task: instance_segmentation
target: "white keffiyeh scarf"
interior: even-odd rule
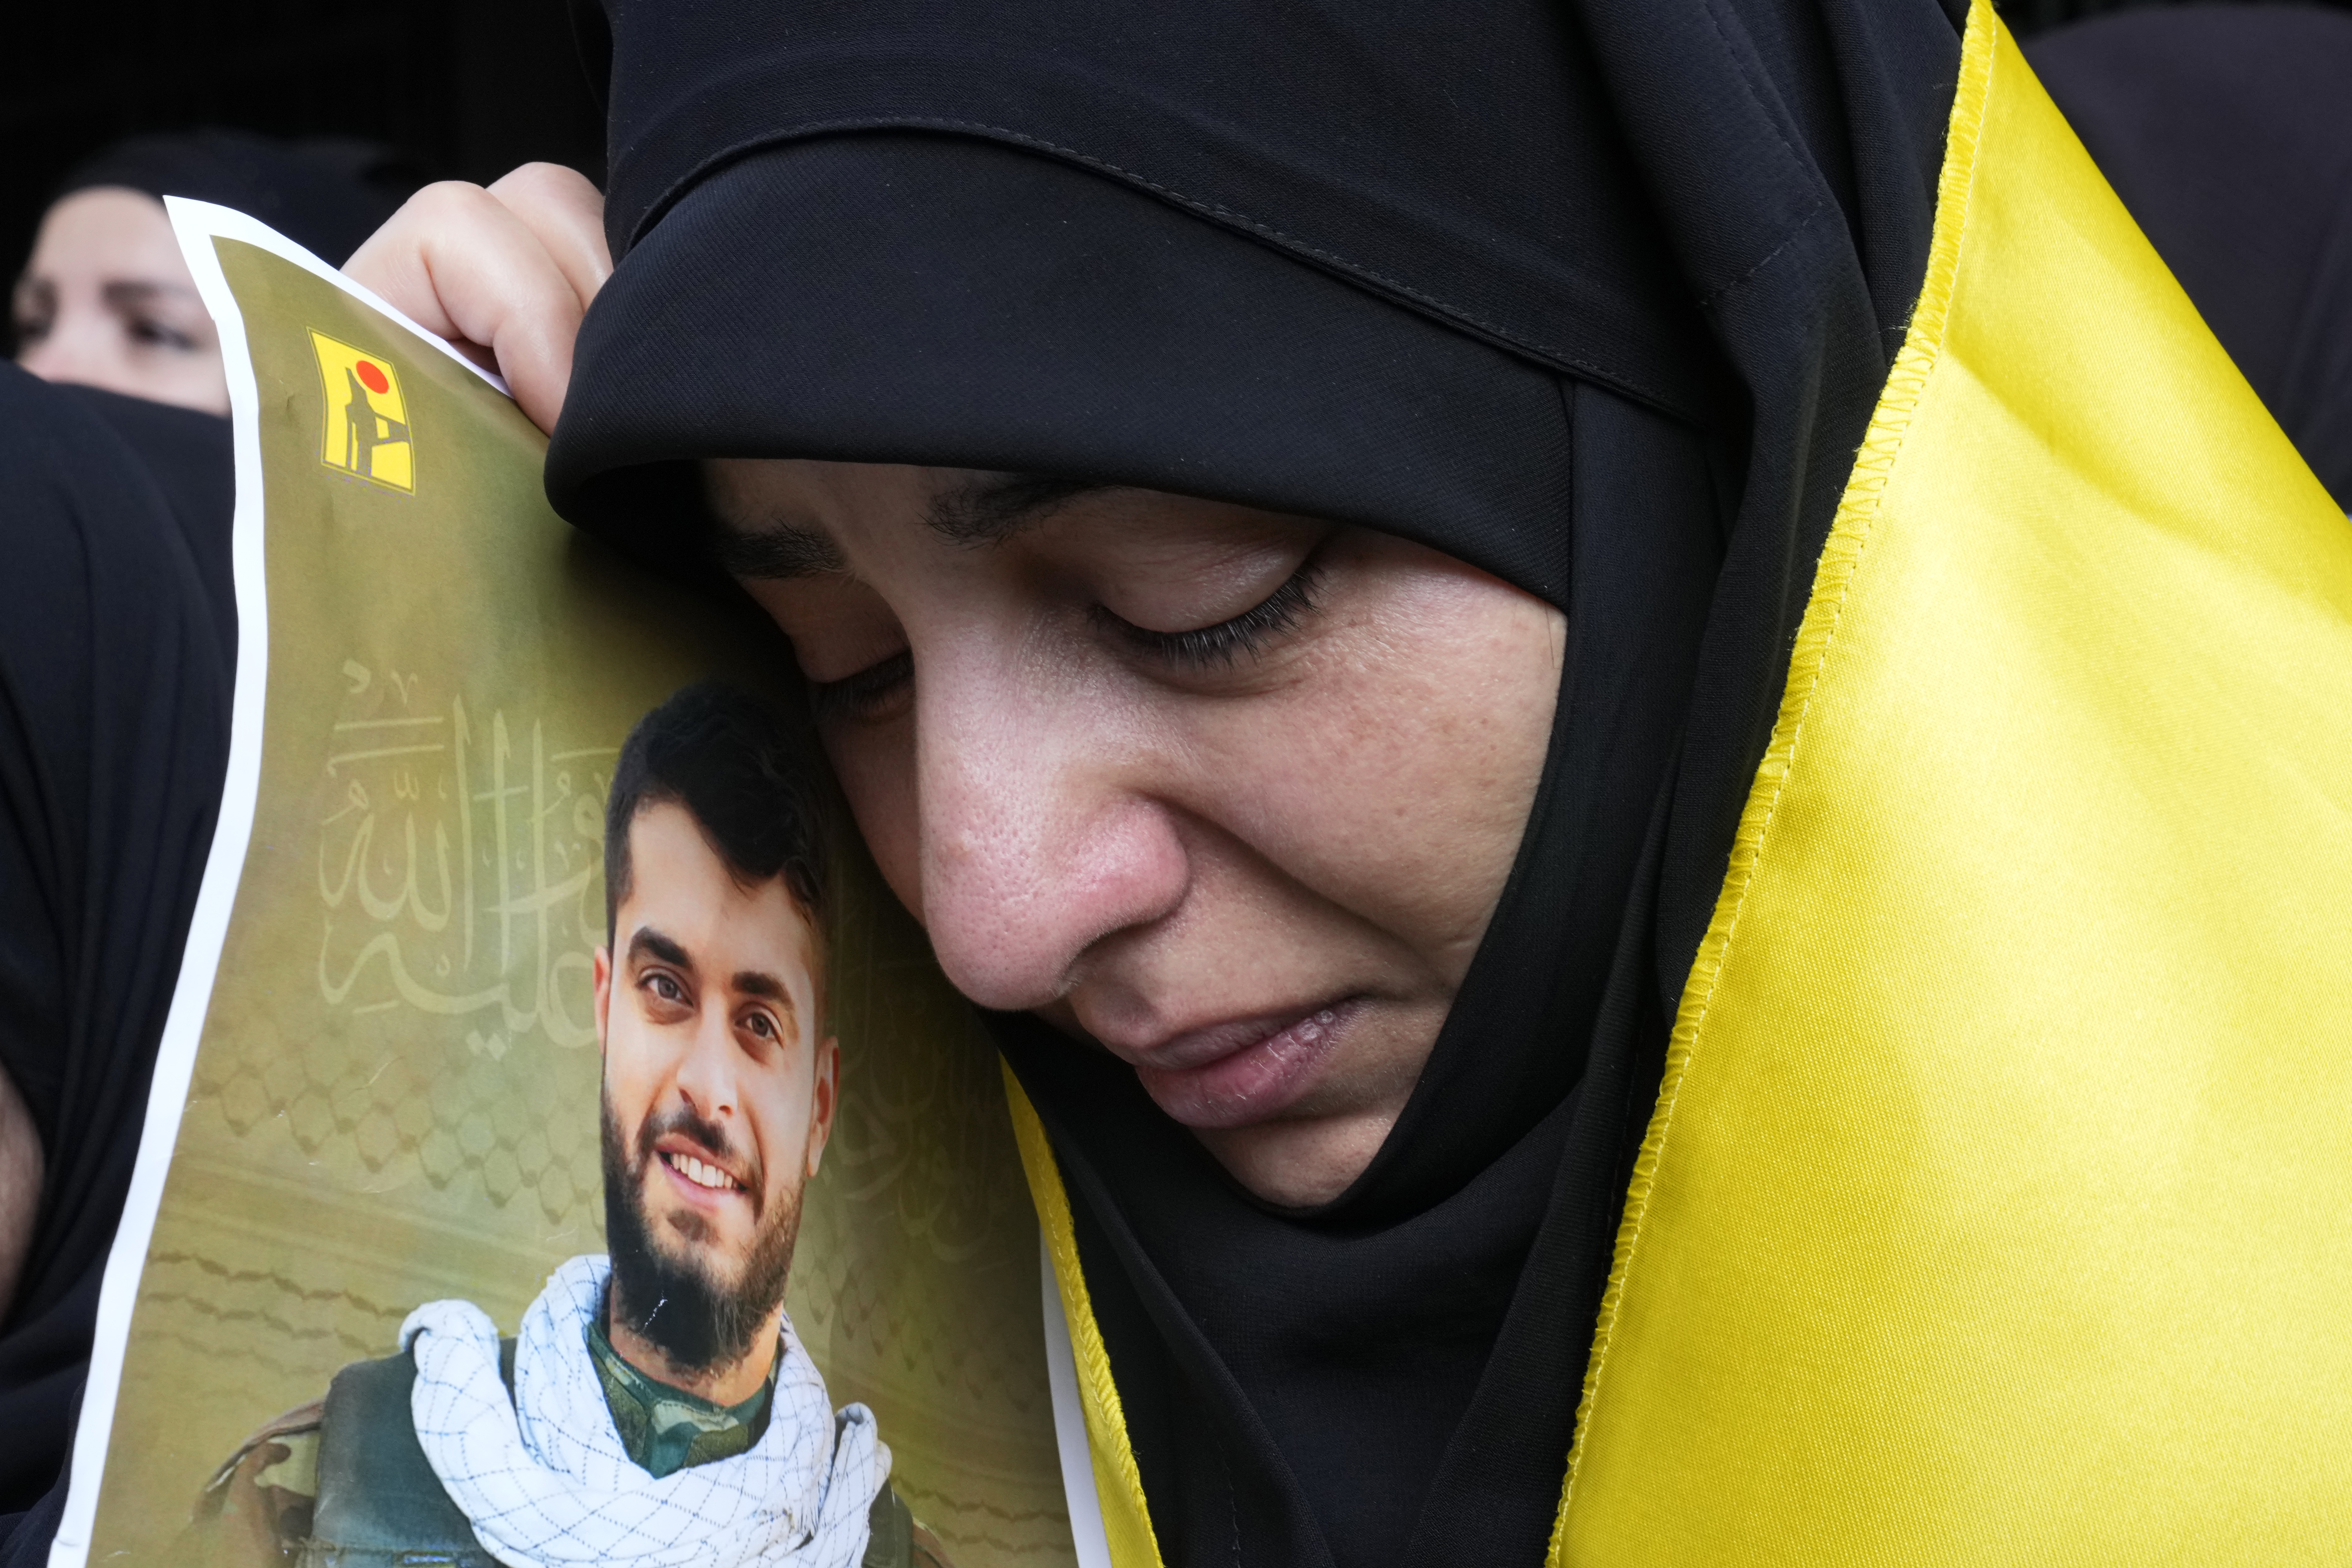
[[[513,1568],[622,1563],[676,1568],[856,1568],[866,1545],[869,1507],[887,1477],[890,1458],[865,1405],[849,1405],[835,1418],[820,1373],[785,1321],[769,1426],[751,1450],[656,1479],[626,1455],[588,1351],[584,1331],[602,1303],[610,1262],[594,1255],[564,1263],[530,1309],[520,1330],[513,1398],[499,1375],[498,1329],[480,1309],[458,1300],[425,1304],[408,1316],[400,1333],[417,1363],[411,1413],[426,1459],[488,1553]]]

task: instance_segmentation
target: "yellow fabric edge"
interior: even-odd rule
[[[1814,585],[1794,647],[1783,701],[1735,837],[1724,885],[1677,1010],[1657,1103],[1633,1168],[1580,1399],[1562,1492],[1547,1557],[1548,1568],[1565,1568],[1567,1525],[1591,1417],[1603,1381],[1612,1331],[1638,1246],[1649,1199],[1671,1130],[1678,1090],[1696,1050],[1756,865],[1759,859],[1856,569],[1877,514],[1885,481],[1941,349],[1965,233],[2000,25],[1987,0],[1972,0],[1965,32],[1926,277],[1906,338],[1890,372],[1819,560]]]
[[[1115,1568],[1161,1568],[1162,1562],[1150,1521],[1139,1470],[1125,1426],[1123,1410],[1078,1258],[1070,1206],[1048,1139],[1033,1105],[1008,1064],[1001,1064],[1009,1110],[1022,1163],[1052,1263],[1071,1339],[1087,1426],[1089,1453],[1108,1542]]]

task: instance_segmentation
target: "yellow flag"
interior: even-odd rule
[[[396,371],[387,356],[365,352],[313,331],[311,335],[324,395],[320,460],[327,466],[402,492],[414,492],[415,465],[413,438]]]
[[[1961,59],[1929,264],[1915,313],[1822,552],[1776,725],[1678,1014],[1659,1101],[1631,1185],[1552,1547],[1552,1568],[2038,1568],[2343,1564],[2352,1538],[2352,530],[2204,324],[2052,103],[1987,0],[1976,0]]]

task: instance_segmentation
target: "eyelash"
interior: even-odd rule
[[[1311,559],[1263,602],[1222,623],[1182,632],[1164,633],[1137,626],[1097,606],[1093,613],[1096,621],[1152,658],[1189,674],[1230,668],[1245,657],[1256,657],[1271,640],[1290,631],[1317,607],[1315,595],[1321,568]],[[809,690],[814,716],[821,723],[868,718],[913,676],[911,651],[903,651],[873,666],[835,681],[811,684]]]
[[[1244,657],[1255,658],[1272,639],[1289,632],[1316,607],[1314,595],[1319,580],[1319,568],[1311,559],[1263,602],[1223,622],[1193,630],[1168,634],[1136,626],[1098,607],[1093,612],[1097,621],[1151,658],[1189,673],[1204,673],[1213,668],[1229,668]]]
[[[809,693],[814,717],[821,723],[863,720],[873,715],[894,692],[913,678],[911,651],[903,651],[839,680],[810,684]]]
[[[136,319],[130,323],[131,336],[142,343],[164,347],[178,352],[192,352],[196,346],[194,340],[189,335],[161,322],[146,319]]]

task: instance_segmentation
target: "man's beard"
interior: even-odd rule
[[[684,1106],[648,1119],[639,1131],[634,1160],[625,1149],[613,1106],[606,1097],[602,1114],[607,1241],[613,1267],[613,1309],[615,1318],[654,1346],[680,1372],[707,1373],[743,1361],[767,1318],[783,1299],[801,1215],[799,1185],[790,1186],[767,1213],[755,1185],[744,1187],[755,1205],[755,1237],[740,1278],[730,1288],[714,1276],[707,1262],[709,1231],[698,1216],[688,1214],[684,1226],[669,1225],[671,1246],[685,1242],[690,1250],[682,1260],[655,1242],[645,1204],[646,1175],[656,1160],[652,1143],[670,1132],[680,1132],[722,1158],[733,1152],[725,1132]]]

